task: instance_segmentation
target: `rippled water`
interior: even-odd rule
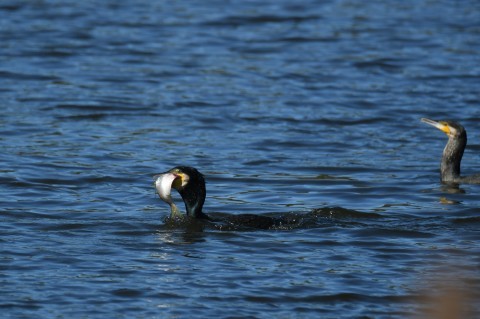
[[[421,117],[459,120],[466,128],[470,136],[462,167],[465,174],[479,172],[478,157],[480,134],[480,6],[478,1],[178,1],[5,1],[0,2],[0,187],[2,195],[0,202],[0,309],[4,318],[249,318],[381,318],[434,317],[427,309],[465,305],[464,318],[478,316],[480,277],[480,185],[448,187],[439,183],[438,166],[446,137],[442,133],[419,122]],[[226,231],[172,227],[163,223],[170,210],[155,194],[151,176],[179,164],[193,165],[206,175],[208,192],[205,211],[214,215],[248,213],[299,218],[298,227],[257,231]],[[441,299],[444,287],[461,290]]]

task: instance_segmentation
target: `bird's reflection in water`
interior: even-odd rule
[[[466,193],[465,189],[461,188],[459,183],[442,183],[442,184],[440,188],[440,192],[443,194],[453,195],[458,194],[464,194]],[[455,199],[449,198],[446,196],[440,196],[439,201],[441,204],[450,205],[454,205],[461,204],[461,201]]]
[[[444,183],[440,188],[440,189],[442,193],[453,194],[465,194],[466,192],[459,184],[455,183]]]
[[[156,232],[156,236],[158,240],[164,243],[175,245],[179,245],[192,244],[202,242],[204,242],[206,234],[203,232],[204,228],[202,224],[195,221],[195,223],[183,223],[168,221],[166,221],[165,225],[162,225],[160,229]]]

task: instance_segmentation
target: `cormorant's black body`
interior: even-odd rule
[[[202,211],[206,196],[206,189],[204,176],[195,168],[186,166],[178,166],[169,171],[176,171],[185,176],[186,174],[188,177],[188,181],[183,187],[176,187],[185,204],[187,215],[196,219],[222,223],[246,228],[267,229],[279,224],[281,220],[271,217],[252,214],[247,214],[231,215],[225,216],[220,219],[213,219]]]

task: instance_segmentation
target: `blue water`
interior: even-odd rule
[[[2,318],[397,318],[434,318],[430,311],[444,307],[464,309],[461,318],[478,318],[480,294],[480,185],[443,186],[439,181],[439,163],[446,135],[420,122],[421,117],[458,120],[468,131],[469,141],[462,165],[462,174],[478,173],[480,144],[480,3],[476,1],[286,1],[18,1],[3,0],[0,4],[0,287]],[[206,212],[214,215],[247,213],[296,217],[301,222],[295,227],[255,231],[195,229],[165,225],[170,208],[155,195],[151,176],[180,164],[197,167],[207,178]],[[452,289],[460,293],[452,305],[442,302],[443,292]],[[176,202],[182,207],[179,196],[173,193]]]

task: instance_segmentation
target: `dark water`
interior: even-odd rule
[[[442,306],[442,286],[459,289],[460,298],[444,297],[468,311],[458,317],[473,318],[479,315],[480,287],[480,185],[449,187],[439,184],[439,160],[446,138],[442,133],[419,122],[421,117],[459,120],[469,132],[469,143],[462,165],[464,173],[480,172],[478,161],[480,146],[480,3],[476,1],[117,1],[4,1],[0,2],[0,219],[0,310],[4,318],[385,318],[434,317],[423,309]],[[179,164],[195,166],[207,176],[208,195],[205,211],[214,214],[258,213],[273,216],[293,216],[304,222],[295,227],[262,231],[201,231],[165,225],[168,207],[155,196],[151,176]]]

